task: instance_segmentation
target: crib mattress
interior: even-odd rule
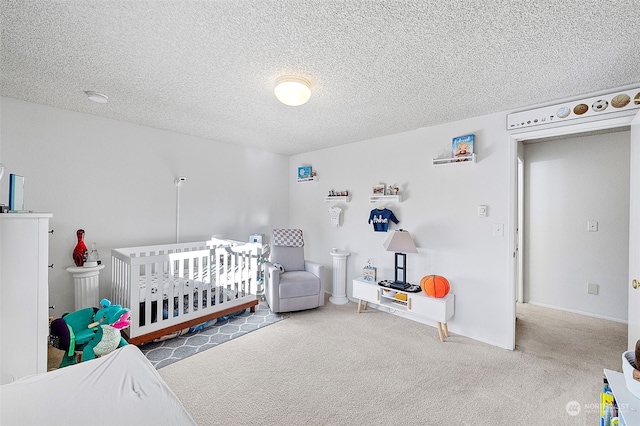
[[[151,286],[151,301],[158,301],[159,287],[162,287],[161,295],[162,300],[167,300],[174,297],[179,297],[181,290],[183,295],[187,295],[191,293],[197,294],[200,289],[204,291],[211,289],[215,289],[215,282],[205,283],[199,280],[172,276],[168,273],[162,274],[151,274],[149,281],[145,276],[141,276],[139,282],[139,302],[145,302],[147,298],[147,283],[149,282]]]

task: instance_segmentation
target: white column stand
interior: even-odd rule
[[[100,271],[106,266],[102,263],[101,265],[89,267],[75,267],[77,266],[68,267],[66,270],[73,275],[75,288],[75,310],[78,310],[89,307],[99,307],[99,277]]]
[[[350,252],[345,251],[333,248],[331,252],[333,259],[333,287],[332,296],[328,299],[332,304],[342,305],[350,302],[346,296],[346,259],[350,254]]]

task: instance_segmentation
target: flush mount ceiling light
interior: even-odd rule
[[[103,104],[108,102],[108,98],[106,95],[93,91],[85,91],[86,95],[87,95],[88,99],[94,102]]]
[[[311,95],[310,82],[305,78],[297,76],[282,76],[277,79],[274,91],[275,95],[279,101],[288,106],[297,106],[302,105],[308,101]]]

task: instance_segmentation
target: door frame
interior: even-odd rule
[[[518,174],[518,145],[520,141],[572,135],[589,132],[614,129],[624,127],[629,127],[638,110],[634,109],[616,114],[609,117],[603,116],[599,120],[567,125],[532,130],[509,134],[509,207],[507,232],[510,237],[508,243],[508,255],[510,259],[508,271],[508,289],[507,293],[509,324],[509,332],[511,339],[508,343],[512,350],[515,349],[516,329],[516,305],[518,278],[517,257],[516,250],[518,236],[516,230],[518,222],[518,196],[517,192]]]

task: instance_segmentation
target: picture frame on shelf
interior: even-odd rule
[[[385,192],[386,186],[384,183],[380,183],[378,184],[374,184],[373,187],[373,195],[385,195]]]
[[[301,180],[306,180],[311,178],[312,176],[312,167],[310,166],[301,166],[299,167],[298,168],[298,179]]]
[[[455,161],[469,161],[469,156],[473,155],[474,149],[474,144],[475,134],[468,134],[462,136],[454,137],[452,140],[452,157],[457,159]]]
[[[24,176],[19,175],[15,174],[10,174],[9,187],[9,211],[24,211]]]

